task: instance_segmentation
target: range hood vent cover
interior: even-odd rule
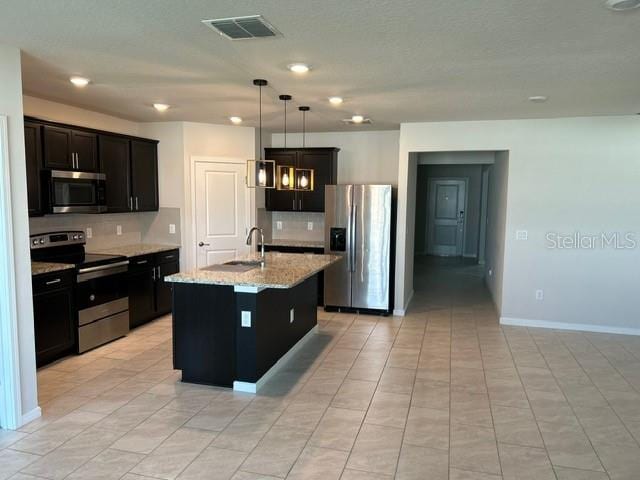
[[[220,34],[232,40],[242,40],[283,36],[280,32],[268,22],[260,15],[255,15],[251,16],[233,17],[228,18],[204,20],[202,22]]]

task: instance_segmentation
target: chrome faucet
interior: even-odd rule
[[[254,231],[258,231],[260,234],[261,247],[261,251],[260,262],[261,268],[264,268],[265,264],[264,235],[262,229],[254,226],[250,230],[247,237],[246,242],[247,245],[251,246],[252,242],[252,235]]]

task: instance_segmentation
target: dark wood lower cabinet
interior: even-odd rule
[[[77,323],[74,300],[74,271],[65,271],[60,273],[44,274],[33,277],[33,296],[36,363],[38,367],[42,366],[73,352],[76,341],[76,327]]]
[[[155,254],[134,257],[130,259],[129,270],[129,304],[130,328],[134,328],[144,324],[158,317],[172,312],[172,284],[164,281],[164,277],[179,272],[179,250],[172,250]]]
[[[324,248],[320,247],[306,247],[284,246],[265,245],[265,252],[299,253],[324,254]],[[318,306],[324,306],[324,271],[318,272],[317,292],[318,290],[317,301]]]

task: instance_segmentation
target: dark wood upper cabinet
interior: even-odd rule
[[[98,139],[100,164],[100,172],[106,174],[106,193],[107,211],[115,213],[120,212],[128,212],[133,209],[131,191],[131,181],[130,140],[126,138],[122,137],[107,135],[99,135]]]
[[[158,178],[157,143],[148,141],[131,140],[131,177],[132,193],[135,211],[157,211],[159,207]]]
[[[71,141],[72,151],[75,155],[76,170],[88,172],[98,172],[98,156],[97,135],[94,133],[85,132],[76,130],[71,130]]]
[[[295,192],[272,189],[266,190],[265,201],[267,211],[274,211],[324,212],[324,189],[325,185],[337,183],[337,159],[339,148],[265,148],[265,159],[276,161],[276,166],[283,165],[314,170],[314,190],[309,192]]]
[[[34,122],[25,122],[24,127],[26,165],[27,181],[28,205],[29,216],[40,216],[44,214],[44,210],[42,194],[41,172],[42,164],[42,125]]]
[[[44,125],[44,167],[48,169],[60,169],[69,170],[74,168],[75,158],[72,154],[71,139],[71,130],[66,128],[61,128],[56,126]]]

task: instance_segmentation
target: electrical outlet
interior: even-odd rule
[[[493,276],[493,270],[491,269],[488,270],[488,275],[491,276]]]
[[[116,234],[118,235],[122,235],[122,227],[121,225],[117,225],[116,228]]]
[[[516,239],[519,240],[528,240],[528,231],[526,230],[517,230],[516,233]]]
[[[276,221],[276,229],[278,230],[282,230],[283,226],[282,221]]]
[[[544,298],[544,294],[543,290],[536,290],[535,295],[536,300],[543,300]]]
[[[169,224],[169,234],[174,234],[176,233],[176,229],[175,224]]]
[[[88,239],[92,238],[92,229],[91,227],[87,227],[86,230],[86,238]]]
[[[294,321],[295,315],[294,308],[291,308],[290,311],[290,323],[293,323]]]
[[[241,311],[241,327],[250,328],[251,326],[251,312],[249,311]]]
[[[313,222],[307,222],[307,229],[308,231],[312,231],[313,229]]]

